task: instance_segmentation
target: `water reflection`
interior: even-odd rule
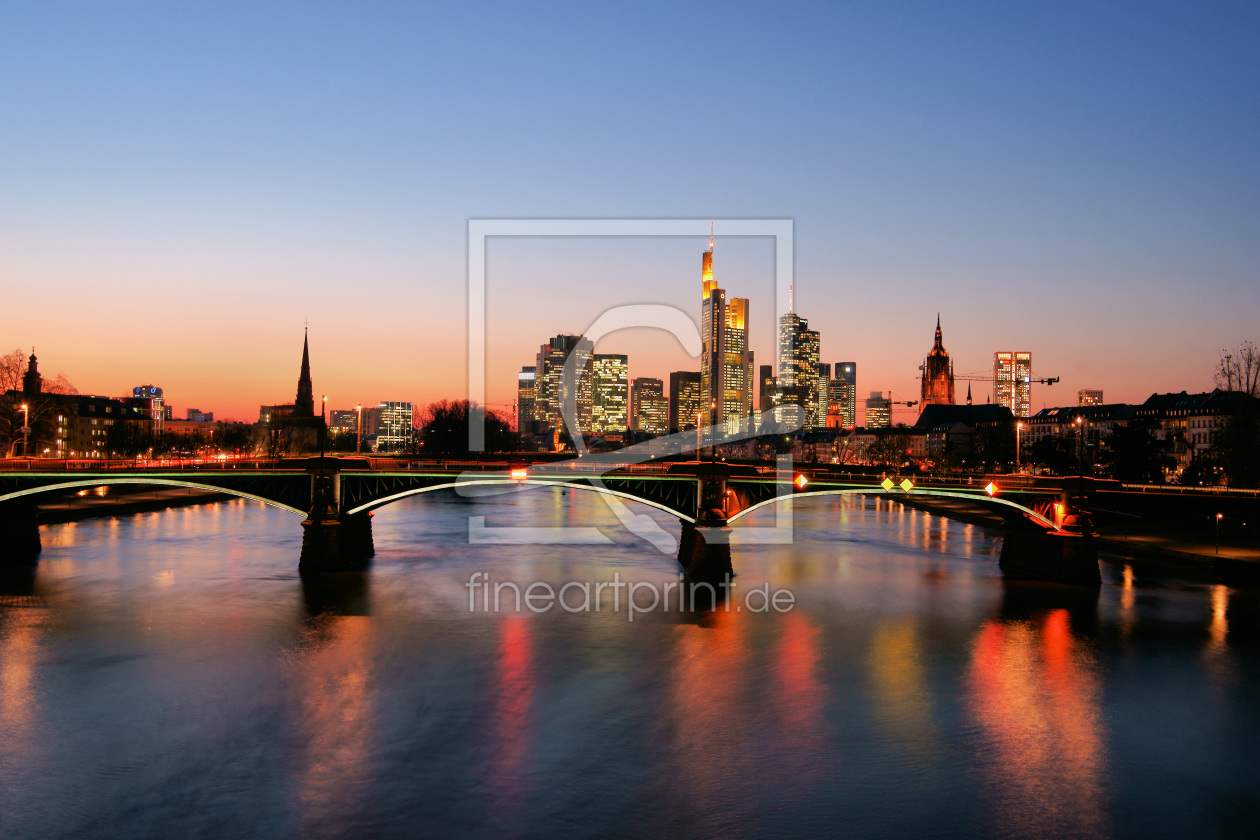
[[[1108,828],[1105,814],[1107,761],[1100,710],[1101,681],[1091,648],[1074,636],[1068,609],[1052,609],[1031,620],[986,622],[974,640],[968,679],[968,706],[985,740],[985,794],[994,804],[993,822],[1008,834],[1034,836],[1038,826],[1055,825],[1058,833],[1100,835]]]
[[[872,640],[869,656],[876,717],[886,732],[902,748],[919,752],[930,751],[936,739],[936,731],[932,719],[933,693],[924,673],[917,626],[913,618],[902,617],[881,622]]]
[[[493,816],[498,823],[504,823],[521,806],[528,792],[531,757],[535,739],[533,709],[535,691],[534,624],[529,618],[508,616],[498,619],[498,646],[495,663],[489,730],[492,734],[486,781]]]
[[[296,778],[295,813],[301,817],[303,836],[345,836],[353,833],[355,816],[368,791],[372,769],[369,758],[376,747],[373,736],[374,711],[373,670],[376,653],[376,632],[367,610],[366,578],[360,573],[350,572],[303,580],[304,613],[299,625],[299,639],[290,660],[290,672],[297,694],[301,752]]]

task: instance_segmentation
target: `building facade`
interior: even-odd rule
[[[534,411],[535,379],[535,368],[531,366],[523,366],[518,374],[516,411],[517,431],[521,434],[535,434]]]
[[[838,404],[842,428],[855,428],[857,415],[856,410],[856,374],[857,366],[855,362],[841,362],[835,364],[834,372],[835,380],[844,385],[831,400]]]
[[[624,355],[606,354],[594,354],[592,365],[593,398],[590,431],[596,434],[623,432],[629,428],[629,402],[628,357]]]
[[[880,390],[869,393],[865,406],[865,429],[891,428],[891,398],[885,398]]]
[[[1078,393],[1078,406],[1084,407],[1088,406],[1104,405],[1104,395],[1102,390],[1094,389],[1081,389]]]
[[[692,371],[677,371],[670,374],[669,383],[668,423],[670,434],[696,428],[698,414],[702,413],[701,404],[701,373]]]
[[[542,429],[564,430],[565,426],[563,413],[566,403],[571,405],[578,428],[570,432],[581,433],[590,429],[593,403],[593,343],[581,335],[557,335],[541,346],[536,358],[534,416]],[[566,362],[572,353],[574,357],[574,375],[569,382],[565,375]]]
[[[1030,415],[1031,365],[1031,354],[1027,352],[999,351],[994,354],[993,372],[994,388],[994,402],[1011,410],[1015,418],[1026,419]]]
[[[399,452],[408,450],[414,441],[414,408],[412,402],[400,401],[381,401],[379,405],[379,425],[376,432],[376,451],[381,452]]]
[[[799,388],[804,389],[800,404],[804,414],[803,425],[808,430],[820,425],[825,425],[825,413],[819,418],[818,370],[819,366],[820,336],[818,332],[808,329],[808,321],[792,311],[780,318],[779,331],[779,369],[778,384],[782,403],[788,404],[787,389]]]
[[[663,382],[659,379],[644,377],[634,378],[631,399],[634,415],[634,430],[660,437],[668,433],[668,406],[665,398]]]

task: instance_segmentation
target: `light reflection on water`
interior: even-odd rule
[[[381,510],[374,523],[378,556],[369,569],[303,582],[294,574],[301,534],[295,517],[241,501],[46,528],[39,567],[0,576],[0,836],[643,836],[1068,836],[1247,835],[1255,812],[1256,592],[1176,579],[1129,561],[1105,564],[1101,593],[1003,578],[996,563],[997,535],[883,500],[823,499],[795,502],[796,544],[735,549],[741,591],[762,585],[793,590],[798,607],[785,615],[723,608],[699,614],[660,609],[629,624],[624,613],[470,614],[465,584],[474,570],[513,583],[623,580],[676,581],[674,562],[625,532],[596,497],[543,491],[471,503],[446,493]],[[467,515],[486,515],[488,525],[600,525],[614,546],[468,546]],[[773,511],[758,511],[747,524],[772,525]]]

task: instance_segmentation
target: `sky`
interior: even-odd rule
[[[304,324],[309,322],[314,389],[336,409],[393,398],[423,402],[466,395],[467,220],[481,218],[792,219],[796,310],[821,332],[822,361],[858,363],[858,389],[918,398],[918,367],[929,348],[938,311],[956,372],[984,375],[996,350],[1030,350],[1036,375],[1062,378],[1053,388],[1033,386],[1033,407],[1074,404],[1078,388],[1103,388],[1108,401],[1139,402],[1155,391],[1208,390],[1221,349],[1260,338],[1260,51],[1260,7],[1253,3],[400,4],[296,3],[52,3],[0,5],[0,352],[34,346],[45,376],[63,373],[84,393],[120,395],[143,383],[164,387],[169,404],[252,421],[260,404],[293,400]],[[487,401],[511,402],[518,370],[552,334],[583,332],[607,308],[628,303],[670,303],[699,319],[702,237],[675,239],[492,239],[487,250]],[[750,298],[756,363],[773,363],[773,241],[724,236],[718,227],[714,272],[729,296]],[[633,377],[699,367],[672,338],[645,329],[605,337],[597,352],[627,353]]]

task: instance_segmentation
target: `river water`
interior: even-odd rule
[[[437,492],[383,508],[374,520],[377,557],[366,571],[306,584],[295,575],[301,531],[293,515],[241,501],[45,527],[43,553],[33,578],[7,571],[0,590],[0,837],[1046,837],[1256,837],[1260,820],[1260,682],[1256,594],[1118,558],[1105,558],[1101,593],[1005,578],[996,564],[1000,535],[880,500],[822,498],[795,502],[793,544],[735,547],[736,596],[714,611],[591,611],[483,611],[466,585],[475,571],[496,582],[632,581],[662,587],[677,580],[675,559],[623,529],[599,496],[544,490],[477,501]],[[469,516],[485,516],[484,527],[600,526],[606,545],[469,545]],[[744,593],[764,585],[792,592],[791,610],[749,611]],[[773,526],[776,514],[763,509],[746,524]],[[672,533],[677,523],[642,507]]]

